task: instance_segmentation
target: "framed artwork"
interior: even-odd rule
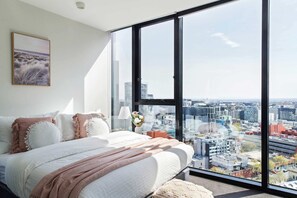
[[[40,38],[18,33],[13,32],[11,33],[12,39],[12,84],[17,85],[25,85],[46,86],[50,86],[50,41],[46,39]]]

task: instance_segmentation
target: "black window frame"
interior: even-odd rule
[[[182,78],[182,70],[181,66],[182,62],[182,54],[180,53],[182,49],[182,18],[178,17],[175,15],[171,15],[158,19],[139,24],[133,26],[132,31],[132,109],[138,111],[140,105],[152,105],[171,106],[175,107],[175,113],[176,122],[175,131],[176,131],[175,135],[176,139],[182,141]],[[141,96],[141,28],[147,27],[153,25],[162,23],[168,21],[173,21],[174,27],[174,66],[173,64],[174,72],[174,99],[142,99]]]
[[[183,114],[182,110],[183,102],[183,59],[182,55],[183,45],[183,16],[217,6],[241,0],[220,0],[214,2],[175,13],[171,15],[145,22],[129,26],[132,27],[132,105],[132,109],[138,111],[139,109],[139,105],[158,105],[175,106],[176,110],[176,138],[181,141],[183,140]],[[174,99],[141,99],[141,45],[141,39],[140,28],[164,22],[169,20],[174,20]],[[287,197],[296,197],[297,190],[289,189],[269,184],[269,30],[269,25],[270,19],[269,15],[270,9],[270,0],[262,0],[262,9],[261,52],[261,118],[262,122],[261,127],[261,148],[262,178],[261,182],[258,182],[250,180],[212,172],[207,170],[195,169],[191,169],[190,174],[210,179],[235,185],[253,189],[280,196]],[[112,31],[113,32],[123,29],[123,28]]]

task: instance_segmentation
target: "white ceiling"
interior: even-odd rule
[[[180,11],[215,1],[216,0],[79,0],[84,2],[86,6],[84,10],[77,9],[75,4],[76,0],[19,0],[21,1],[65,17],[102,30],[107,31],[113,30],[164,16]]]

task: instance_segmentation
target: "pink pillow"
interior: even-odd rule
[[[86,125],[89,120],[93,118],[101,118],[105,120],[105,116],[104,115],[100,113],[96,113],[84,114],[77,113],[77,114],[73,116],[74,125],[75,133],[75,139],[83,138],[88,136],[88,134],[86,130]]]
[[[27,131],[30,126],[38,122],[44,121],[48,121],[49,122],[54,123],[54,121],[52,117],[44,117],[40,118],[20,118],[16,119],[12,125],[12,129],[13,129],[12,133],[13,137],[11,151],[11,153],[16,153],[23,152],[27,151],[26,143],[25,142],[25,138],[27,135]]]

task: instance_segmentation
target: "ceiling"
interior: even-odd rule
[[[187,9],[215,1],[216,0],[82,0],[86,5],[84,10],[77,9],[75,4],[76,0],[19,0],[50,12],[51,12],[96,28],[101,30],[108,31],[117,29],[142,22],[168,15]]]

